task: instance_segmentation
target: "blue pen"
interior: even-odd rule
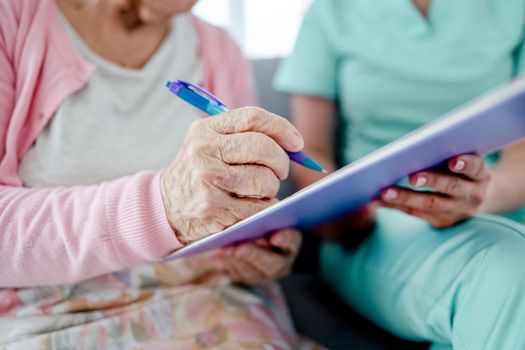
[[[209,92],[199,86],[183,80],[178,80],[174,82],[167,81],[166,85],[170,91],[188,103],[212,116],[228,111],[225,104],[219,99]],[[290,152],[286,151],[292,161],[319,172],[328,173],[322,166],[309,156],[303,152]]]

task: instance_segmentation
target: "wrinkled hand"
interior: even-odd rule
[[[294,152],[303,148],[303,140],[295,127],[285,119],[258,108],[251,107],[234,110],[212,118],[206,118],[196,121],[192,126],[175,160],[161,175],[161,191],[169,222],[181,242],[186,243],[219,231],[241,220],[250,216],[274,203],[281,181],[289,175],[289,158],[283,149]]]
[[[476,214],[485,197],[491,178],[491,174],[482,157],[474,155],[462,155],[451,159],[448,163],[448,172],[441,172],[430,170],[421,171],[410,176],[410,185],[416,188],[430,188],[433,192],[421,192],[399,187],[386,188],[381,194],[381,204],[387,207],[393,208],[424,219],[435,227],[440,228],[448,227],[455,224]]]
[[[291,268],[300,248],[302,240],[302,236],[297,230],[289,229],[285,229],[271,235],[268,239],[263,238],[251,243],[247,243],[234,247],[226,248],[222,250],[222,257],[226,271],[233,281],[249,285],[262,285],[267,284],[290,273]]]

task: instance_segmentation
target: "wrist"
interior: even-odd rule
[[[137,259],[149,261],[158,260],[181,246],[180,242],[174,236],[166,218],[158,185],[160,181],[158,174],[150,172],[143,172],[132,176],[113,181],[104,185],[104,195],[106,203],[106,216],[109,238],[111,240],[117,256],[128,265],[138,263]]]
[[[160,191],[165,210],[166,218],[174,234],[180,243],[185,245],[189,242],[184,238],[184,236],[176,226],[173,219],[173,214],[172,208],[173,208],[168,189],[172,187],[172,178],[167,173],[167,169],[161,170],[159,183],[160,185]]]

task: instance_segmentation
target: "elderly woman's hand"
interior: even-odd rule
[[[183,145],[175,160],[161,175],[161,186],[163,199],[167,212],[169,222],[181,242],[186,243],[219,231],[267,207],[276,201],[274,197],[279,189],[280,181],[288,176],[289,168],[289,158],[284,151],[300,151],[303,146],[303,139],[293,125],[283,118],[257,108],[243,108],[228,112],[212,118],[206,118],[196,121],[190,129]]]
[[[410,175],[410,185],[416,188],[431,188],[432,192],[421,192],[399,187],[392,187],[384,190],[381,195],[381,202],[384,206],[401,210],[409,214],[423,218],[436,228],[444,228],[475,215],[483,202],[491,179],[491,174],[483,159],[479,156],[473,155],[462,155],[451,159],[448,163],[448,172],[441,172],[427,170]]]
[[[291,229],[285,229],[271,235],[268,239],[262,238],[252,243],[247,243],[234,247],[226,248],[221,251],[222,260],[226,271],[233,281],[249,285],[262,285],[267,284],[290,273],[291,268],[300,248],[302,240],[302,236],[297,230]]]

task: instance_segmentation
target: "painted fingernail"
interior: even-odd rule
[[[397,191],[393,189],[388,189],[384,192],[383,197],[384,199],[388,201],[391,201],[396,199],[398,195]]]
[[[428,181],[427,176],[423,175],[419,175],[417,179],[415,185],[415,187],[422,187],[426,185]]]
[[[464,169],[466,165],[465,161],[464,161],[460,159],[458,161],[457,159],[455,166],[454,165],[454,170],[459,171],[463,170]]]

